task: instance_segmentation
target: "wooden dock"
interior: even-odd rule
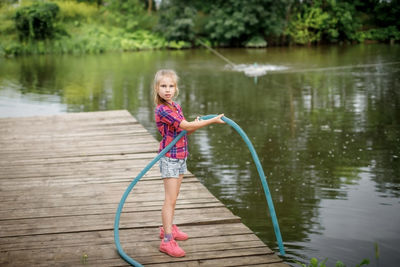
[[[0,119],[0,266],[128,266],[116,250],[113,238],[114,217],[121,197],[129,183],[156,155],[159,143],[126,111],[107,111],[107,112],[73,113],[51,116]],[[159,171],[156,165],[136,186],[126,202],[121,216],[120,231],[121,244],[126,253],[145,266],[259,266],[282,267],[288,266],[244,225],[191,174],[185,176],[175,212],[175,222],[190,235],[190,240],[178,242],[188,255],[182,258],[172,258],[158,251],[159,242],[158,228],[161,224],[160,212],[164,197],[162,181],[159,177]]]

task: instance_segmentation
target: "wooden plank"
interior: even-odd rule
[[[118,203],[101,203],[99,204],[72,206],[51,207],[37,208],[32,208],[10,209],[0,211],[0,217],[4,220],[12,220],[28,218],[41,218],[48,217],[50,213],[52,217],[71,216],[78,216],[98,214],[100,213],[105,214],[115,214],[117,209]],[[214,199],[208,199],[194,199],[179,201],[176,206],[176,210],[185,209],[195,209],[210,208],[223,207],[222,203],[214,201]],[[129,213],[144,211],[158,211],[160,215],[163,203],[160,199],[159,201],[149,202],[138,202],[131,205],[124,205],[124,212],[131,212]],[[142,204],[140,206],[135,204]]]
[[[60,184],[71,185],[95,183],[101,183],[105,184],[112,183],[128,182],[133,180],[137,176],[139,172],[131,171],[127,171],[123,172],[121,171],[105,171],[101,173],[97,174],[75,173],[74,175],[67,173],[53,174],[49,176],[42,176],[39,174],[32,174],[28,176],[20,177],[9,176],[0,178],[1,182],[17,186],[19,181],[25,181],[25,184],[20,183],[21,187],[38,184],[38,186],[51,186]],[[153,168],[145,175],[143,179],[160,179],[159,175],[159,171],[155,168]],[[13,179],[13,181],[9,180]]]
[[[187,254],[184,258],[173,258],[158,252],[159,240],[154,241],[130,243],[125,245],[124,249],[127,253],[146,266],[147,264],[162,263],[172,263],[200,261],[204,259],[219,259],[227,261],[234,261],[241,257],[258,256],[264,256],[264,262],[276,263],[282,261],[271,253],[267,253],[268,249],[259,241],[225,242],[217,237],[209,237],[205,239],[193,238],[181,243]],[[3,256],[0,262],[2,266],[6,265],[10,260],[15,259],[13,262],[18,264],[18,259],[25,259],[19,262],[28,263],[35,266],[44,262],[58,265],[67,263],[78,264],[81,259],[82,255],[87,255],[88,262],[93,266],[108,266],[117,264],[121,264],[121,260],[110,244],[99,244],[94,247],[93,246],[73,247],[57,247],[24,251],[18,250],[13,250],[5,252],[0,252]],[[239,238],[247,238],[247,236],[239,236]]]
[[[36,165],[42,166],[56,164],[64,164],[73,165],[73,163],[92,162],[122,161],[127,160],[137,160],[135,159],[144,160],[148,160],[148,164],[158,153],[141,153],[139,154],[128,154],[120,155],[122,154],[100,155],[88,156],[78,157],[56,158],[32,159],[28,158],[20,159],[9,161],[5,161],[4,159],[0,159],[0,164],[1,168],[6,167],[31,165],[35,166]]]
[[[216,266],[220,267],[243,266],[251,266],[280,267],[288,267],[288,265],[282,262],[279,258],[272,255],[269,258],[264,255],[253,255],[251,256],[242,256],[226,258],[214,259],[206,259],[194,261],[186,262],[184,266],[192,267],[203,266],[215,267]],[[176,262],[164,262],[159,264],[151,264],[145,265],[151,267],[172,266],[176,266]]]
[[[0,196],[0,206],[5,206],[13,204],[17,205],[20,203],[27,205],[34,205],[37,203],[42,203],[48,200],[54,203],[62,203],[68,201],[71,205],[75,199],[81,200],[85,198],[94,199],[101,194],[101,199],[118,199],[123,193],[128,184],[124,183],[125,184],[110,184],[106,186],[103,184],[86,184],[78,187],[74,186],[52,187],[50,196],[48,193],[49,189],[48,187],[38,188],[33,192],[31,188],[27,188],[15,191],[4,190]],[[138,199],[142,199],[147,200],[146,196],[154,196],[149,198],[155,200],[160,195],[163,200],[163,185],[161,180],[152,180],[148,181],[142,180],[132,189],[132,194],[140,196]],[[181,199],[205,196],[212,196],[204,186],[200,183],[191,179],[191,182],[186,181],[182,183],[180,194]]]
[[[132,175],[120,171],[118,172],[112,172],[111,174],[105,173],[99,174],[95,176],[84,176],[81,174],[74,176],[69,175],[65,174],[56,176],[56,175],[49,177],[40,177],[32,178],[28,177],[7,179],[2,179],[1,183],[4,188],[0,188],[0,192],[4,191],[14,191],[18,192],[22,189],[26,188],[39,187],[68,186],[76,186],[92,184],[118,184],[122,183],[127,186],[136,177],[139,172],[133,172]],[[153,168],[141,179],[141,182],[147,181],[158,180],[160,179],[159,171]],[[190,182],[193,176],[186,176],[183,182]]]
[[[78,216],[70,216],[52,217],[10,220],[6,220],[0,221],[0,237],[47,234],[77,232],[87,231],[108,230],[113,229],[114,217],[115,213],[109,214],[94,214]],[[234,215],[225,208],[217,207],[213,208],[191,209],[175,210],[175,223],[180,225],[189,224],[209,224],[239,222],[240,218]],[[126,229],[148,227],[155,227],[161,224],[161,220],[160,211],[154,211],[126,212],[121,215],[120,228]]]
[[[86,263],[90,266],[128,266],[128,264],[122,261],[115,250],[109,245],[96,245],[97,248],[87,247],[87,249],[77,248],[51,248],[43,250],[25,251],[14,251],[0,252],[1,259],[0,262],[1,266],[27,265],[32,266],[78,266],[82,265],[83,255],[86,255]],[[217,262],[216,259],[220,259],[220,262],[227,261],[232,261],[246,256],[248,261],[253,256],[263,256],[264,262],[277,263],[282,261],[277,256],[265,253],[265,247],[252,247],[248,242],[244,242],[242,246],[251,246],[246,248],[225,249],[226,244],[215,244],[212,251],[193,251],[185,247],[188,255],[183,258],[172,258],[166,255],[161,254],[158,250],[159,241],[149,242],[147,247],[135,247],[130,249],[135,253],[127,253],[145,266],[149,266],[156,263],[164,265],[167,264],[174,264],[174,266],[186,266],[187,263],[200,262],[204,262],[204,259],[210,258],[213,259],[213,263]],[[249,262],[244,262],[243,266],[249,266]]]
[[[60,114],[45,116],[32,116],[13,118],[0,118],[0,124],[20,125],[22,123],[42,123],[47,124],[55,122],[75,121],[73,122],[80,121],[80,120],[85,122],[91,120],[106,120],[118,118],[120,117],[126,120],[137,121],[134,117],[133,118],[127,110],[115,110],[111,111],[106,111],[84,112],[72,113],[64,114]]]
[[[56,150],[61,149],[66,149],[65,142],[68,142],[68,148],[73,148],[78,149],[96,147],[121,146],[131,146],[144,143],[152,145],[158,145],[154,138],[146,134],[147,135],[137,135],[133,138],[132,136],[121,138],[116,139],[115,137],[109,137],[106,141],[104,137],[98,140],[91,138],[86,139],[88,140],[83,140],[80,138],[72,138],[60,140],[59,139],[57,143],[53,140],[42,141],[38,140],[23,142],[16,142],[0,143],[2,148],[1,153],[6,154],[5,152],[12,152],[16,150],[21,151],[31,151],[32,149],[36,149],[39,144],[43,151],[48,149],[52,149]]]
[[[6,251],[26,249],[28,250],[37,249],[44,249],[54,247],[68,247],[85,246],[88,244],[94,245],[103,244],[114,244],[113,231],[106,230],[108,231],[99,231],[72,233],[55,234],[45,235],[35,235],[20,237],[9,237],[1,238],[0,247],[0,251]],[[188,225],[180,226],[180,229],[190,234],[190,238],[208,237],[217,236],[246,235],[252,234],[251,230],[242,224],[240,223],[233,223],[228,226],[222,224],[208,225]],[[132,229],[125,229],[120,230],[120,236],[121,244],[124,246],[129,243],[135,243],[131,236],[136,235],[138,239],[142,240],[143,242],[159,240],[158,233],[158,227],[151,227],[149,228],[143,228],[139,231]]]
[[[134,171],[143,169],[147,165],[151,162],[152,158],[146,158],[142,159],[136,159],[127,161],[121,160],[95,161],[89,161],[85,162],[80,161],[76,161],[72,163],[66,163],[39,165],[31,166],[33,165],[23,165],[17,168],[13,167],[15,166],[3,167],[0,177],[6,177],[10,175],[15,178],[20,177],[30,177],[26,175],[34,174],[38,174],[42,175],[42,177],[47,175],[52,176],[62,173],[71,173],[75,171],[94,171],[98,172],[107,171]],[[158,163],[153,167],[158,169]],[[93,175],[89,175],[89,177]]]

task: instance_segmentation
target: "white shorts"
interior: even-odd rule
[[[161,178],[180,178],[178,177],[186,172],[187,172],[186,158],[184,159],[175,159],[164,156],[160,159],[159,164],[160,168]]]

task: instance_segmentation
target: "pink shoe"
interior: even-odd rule
[[[179,246],[175,240],[170,240],[169,242],[165,242],[162,239],[159,250],[173,257],[181,257],[185,256],[185,253],[183,249],[179,247]]]
[[[187,234],[181,231],[180,230],[176,225],[173,225],[172,228],[172,234],[174,239],[177,240],[183,241],[188,239],[189,238]],[[162,240],[164,237],[164,231],[163,227],[160,227],[160,235],[159,235]]]

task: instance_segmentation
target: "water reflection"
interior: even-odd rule
[[[293,72],[281,73],[270,73],[257,79],[226,69],[223,61],[204,50],[174,51],[156,51],[127,54],[115,54],[80,56],[54,56],[9,59],[0,61],[0,116],[8,116],[14,112],[9,103],[20,108],[25,114],[39,111],[29,108],[30,104],[42,107],[44,112],[67,112],[127,109],[157,138],[159,137],[154,125],[151,91],[151,81],[158,68],[174,68],[181,77],[181,92],[179,99],[187,118],[192,119],[199,115],[224,112],[244,129],[254,145],[265,171],[272,194],[289,260],[305,261],[311,257],[328,258],[331,265],[338,259],[352,267],[366,257],[373,260],[373,246],[376,241],[381,249],[380,266],[395,266],[400,259],[400,201],[400,101],[399,80],[400,64],[380,64],[400,60],[400,47],[383,45],[343,47],[292,48],[272,48],[256,50],[222,49],[222,53],[237,64],[251,64],[255,62],[277,66],[287,66]],[[233,129],[217,125],[199,131],[190,137],[190,152],[189,169],[220,199],[271,247],[277,251],[275,237],[258,174],[245,145]],[[324,71],[302,71],[309,69],[324,69]],[[359,66],[352,68],[339,68],[339,66]]]

